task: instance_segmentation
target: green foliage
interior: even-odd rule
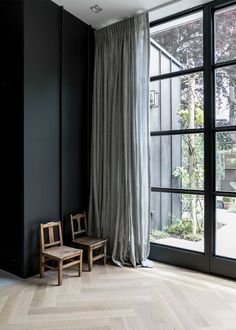
[[[202,65],[202,29],[202,20],[198,20],[196,21],[187,23],[187,24],[176,26],[172,29],[166,29],[151,36],[173,56],[182,64],[183,68],[187,68]],[[194,52],[192,51],[194,48]]]
[[[203,42],[203,37],[202,33],[203,27],[203,18],[198,20],[192,21],[185,24],[177,25],[179,26],[174,25],[172,29],[164,29],[152,35],[152,38],[164,48],[182,64],[183,68],[202,66]],[[216,33],[216,37],[215,44],[216,42],[215,53],[217,60],[225,61],[228,60],[229,53],[236,54],[235,32],[236,11],[232,9],[232,10],[224,12],[217,16]]]
[[[224,196],[223,198],[223,202],[232,202],[233,203],[235,199],[234,197]]]
[[[221,132],[216,135],[217,141],[217,149],[222,151],[231,150],[232,150],[233,146],[233,142],[231,136],[229,132]]]
[[[199,126],[203,124],[204,120],[204,114],[203,109],[199,107],[195,107],[195,123]]]
[[[195,235],[191,233],[191,234],[184,235],[186,236],[183,238],[187,239],[185,240],[194,241],[196,242],[202,240],[203,236],[198,234],[196,235]]]
[[[170,235],[166,232],[155,229],[156,230],[152,230],[150,234],[150,241],[154,241],[165,238],[170,237]]]
[[[234,152],[235,147],[234,146],[234,142],[232,138],[232,136],[230,132],[219,132],[221,133],[217,133],[216,138],[216,166],[216,174],[217,172],[216,179],[216,184],[217,190],[220,190],[221,185],[221,181],[222,177],[224,180],[225,170],[225,166],[223,161],[222,160],[222,155],[227,154]],[[236,164],[236,158],[232,158],[230,161],[233,165],[234,167]]]
[[[180,178],[182,181],[182,188],[185,189],[190,189],[188,188],[197,189],[202,189],[203,185],[204,175],[204,171],[203,167],[198,167],[196,166],[195,168],[191,169],[191,173],[187,168],[178,166],[173,170],[172,175],[176,178]],[[194,177],[194,186],[190,187],[189,183],[190,175],[193,177]]]
[[[169,226],[166,231],[170,234],[175,235],[177,235],[183,238],[184,238],[184,236],[192,233],[192,221],[187,219],[176,219],[174,223]]]
[[[150,241],[154,242],[159,240],[160,239],[164,239],[170,237],[172,237],[184,239],[192,241],[198,241],[202,239],[202,233],[199,232],[195,235],[192,234],[192,221],[188,219],[181,219],[175,218],[175,222],[168,227],[165,231],[161,231],[156,229],[151,231],[150,236]]]
[[[189,174],[186,168],[178,166],[174,169],[174,170],[172,174],[173,174],[173,176],[177,178],[181,178],[185,183],[187,183],[189,179]],[[185,187],[185,184],[184,185]]]
[[[192,221],[188,219],[183,219],[175,218],[174,223],[169,226],[166,230],[172,237],[184,239],[192,241],[198,241],[202,239],[202,228],[198,227],[197,233],[196,235],[192,234]]]
[[[203,104],[200,102],[195,102],[194,117],[195,126],[200,127],[202,127],[204,121],[204,117]],[[184,106],[177,111],[177,115],[181,118],[182,128],[189,128],[189,111],[188,107],[184,107]],[[188,86],[185,87],[188,88]]]
[[[183,128],[186,128],[188,121],[189,114],[187,113],[189,112],[188,109],[189,108],[182,108],[177,112],[177,116],[178,115],[180,116]]]

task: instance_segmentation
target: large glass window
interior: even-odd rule
[[[155,135],[151,137],[151,183],[152,187],[174,188],[179,189],[193,189],[204,190],[204,137],[202,133],[197,134],[167,135],[161,136]]]
[[[236,229],[236,197],[222,196],[217,196],[216,201],[216,255],[232,258],[236,259],[236,241],[235,237]]]
[[[236,132],[228,131],[224,132],[217,132],[216,135],[216,191],[225,191],[232,192],[236,191]]]
[[[229,66],[223,67],[216,69],[215,74],[215,79],[216,91],[215,95],[216,101],[216,126],[220,127],[225,126],[231,126],[236,125],[236,65]]]
[[[151,159],[151,232],[150,236],[151,246],[150,257],[160,261],[231,277],[236,279],[236,126],[236,3],[232,0],[218,0],[209,2],[196,9],[192,9],[151,23],[150,34],[151,55],[150,60],[150,133]]]
[[[201,268],[219,274],[235,277],[236,241],[236,50],[236,1],[225,0],[212,2],[202,6],[203,10],[195,10],[155,22],[150,29],[151,56],[150,61],[150,134],[151,156],[151,239],[153,251],[161,254],[160,261],[170,261],[182,265],[189,265],[196,269],[197,267],[191,259],[201,263]]]
[[[159,131],[184,129],[203,128],[204,126],[204,112],[203,79],[203,73],[200,72],[176,77],[151,81],[150,86],[151,101],[150,118],[151,131]]]
[[[203,24],[202,11],[193,14],[185,16],[151,28],[151,59],[150,70],[151,74],[150,91],[151,167],[152,204],[151,209],[151,242],[204,253],[204,198],[202,194],[204,190],[204,99],[203,54]],[[192,191],[190,195],[186,190]]]
[[[158,49],[152,49],[153,53],[151,60],[151,75],[154,71],[154,68],[161,68],[155,71],[155,75],[192,68],[203,66],[203,23],[202,12],[200,11],[193,14],[176,19],[163,24],[159,24],[151,29],[151,38],[154,45],[156,44]],[[156,56],[160,56],[160,67],[156,63]],[[155,56],[154,52],[159,54]]]
[[[215,77],[215,126],[214,130],[215,146],[215,204],[215,233],[215,255],[218,256],[236,259],[236,187],[236,41],[236,5],[215,10],[214,17],[215,61],[213,69]]]
[[[155,192],[151,192],[151,225],[152,229],[150,238],[152,242],[165,245],[202,252],[204,251],[204,197],[200,195]]]
[[[228,7],[216,11],[215,16],[215,62],[222,62],[236,59],[236,41],[235,43],[236,37],[236,5]]]

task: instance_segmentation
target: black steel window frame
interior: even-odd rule
[[[216,200],[216,196],[225,196],[236,197],[236,192],[217,191],[215,186],[216,180],[216,163],[215,156],[216,152],[215,145],[217,132],[227,132],[236,131],[236,126],[232,126],[216,127],[215,122],[215,70],[219,68],[234,65],[236,64],[236,60],[232,60],[215,63],[215,40],[214,15],[216,11],[236,4],[236,0],[217,0],[195,7],[150,23],[150,28],[194,13],[199,11],[203,11],[203,66],[158,75],[150,77],[150,82],[176,77],[197,72],[203,72],[204,84],[204,127],[197,129],[171,130],[150,132],[150,136],[168,136],[185,134],[204,133],[204,190],[177,189],[171,188],[151,187],[151,192],[162,192],[203,195],[205,208],[204,253],[187,250],[151,242],[151,250],[150,257],[155,260],[158,253],[158,261],[169,262],[178,265],[210,273],[213,273],[233,278],[236,278],[236,263],[235,259],[225,257],[217,256],[215,252]]]

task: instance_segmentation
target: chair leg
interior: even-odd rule
[[[62,285],[63,273],[63,260],[59,260],[61,261],[58,261],[58,286],[61,286]]]
[[[43,278],[44,276],[44,267],[45,269],[44,265],[45,261],[45,257],[40,254],[40,278]]]
[[[107,248],[106,242],[105,241],[104,248],[104,266],[106,264],[106,260]]]
[[[92,271],[93,263],[93,252],[92,248],[89,248],[88,255],[89,271]]]
[[[83,252],[81,252],[81,253],[78,258],[79,258],[80,262],[79,260],[78,269],[78,276],[81,277],[82,276],[82,272],[83,258]]]

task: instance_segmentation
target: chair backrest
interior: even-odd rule
[[[63,245],[62,231],[61,226],[61,222],[59,221],[55,222],[51,222],[44,224],[40,224],[39,240],[40,244],[40,250],[42,251],[46,249],[47,248],[60,245],[59,246]]]
[[[70,215],[71,224],[72,238],[73,240],[79,236],[86,236],[87,234],[87,225],[86,212],[85,212],[81,214]]]

